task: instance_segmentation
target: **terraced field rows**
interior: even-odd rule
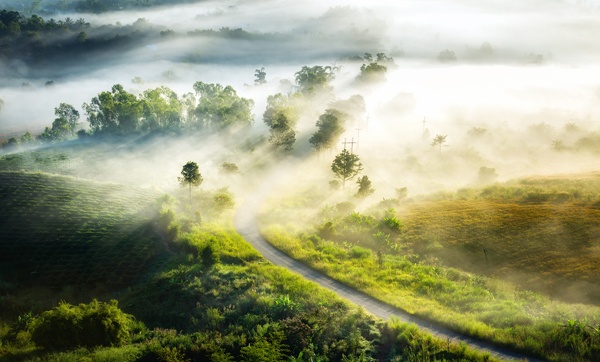
[[[518,200],[490,199],[426,202],[418,204],[409,204],[399,210],[399,218],[403,221],[404,241],[419,244],[431,239],[446,247],[438,253],[453,265],[479,272],[511,275],[522,274],[521,279],[526,288],[548,292],[552,290],[565,290],[557,286],[577,283],[578,288],[587,288],[589,297],[600,298],[600,279],[598,275],[600,268],[600,209],[593,203],[578,202],[558,203],[547,202],[534,204],[528,204]],[[486,249],[489,265],[487,265],[483,248]]]
[[[21,281],[37,282],[56,287],[67,285],[94,285],[98,283],[112,285],[124,285],[136,278],[156,252],[158,236],[149,228],[147,215],[142,212],[149,207],[158,195],[149,191],[110,184],[104,184],[78,180],[72,178],[38,173],[0,172],[0,231],[3,236],[0,240],[0,269]]]

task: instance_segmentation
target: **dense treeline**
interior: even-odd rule
[[[110,24],[94,27],[81,18],[76,20],[68,17],[63,20],[57,20],[51,17],[48,21],[37,15],[25,16],[17,11],[0,10],[0,64],[12,60],[20,60],[29,65],[39,66],[48,63],[65,64],[65,62],[76,62],[84,55],[97,54],[128,49],[135,45],[142,46],[178,37],[210,37],[226,39],[255,40],[274,40],[287,38],[280,34],[263,34],[251,33],[241,29],[235,29],[224,27],[218,30],[206,29],[202,30],[198,29],[185,33],[177,33],[162,26],[149,23],[146,19],[141,18],[130,25]],[[192,63],[202,61],[192,54],[185,57],[182,61]]]
[[[42,65],[57,58],[62,60],[71,59],[75,62],[78,56],[98,51],[117,50],[146,38],[151,35],[160,37],[161,27],[154,27],[144,19],[140,19],[131,25],[121,26],[106,25],[98,27],[93,27],[82,18],[75,20],[68,17],[63,20],[50,19],[46,20],[36,15],[27,18],[18,12],[0,10],[0,61],[19,60],[31,65]]]
[[[10,152],[22,147],[28,148],[38,141],[49,142],[64,140],[76,135],[81,138],[91,135],[114,134],[124,135],[158,131],[177,132],[214,132],[232,128],[252,126],[254,119],[254,100],[238,96],[234,87],[196,82],[193,86],[194,91],[181,95],[164,86],[146,90],[138,95],[129,92],[120,84],[115,85],[108,91],[103,92],[82,106],[89,129],[80,129],[80,113],[71,105],[63,103],[55,109],[56,118],[50,127],[36,137],[27,132],[18,139],[13,137],[3,142],[4,152]],[[286,95],[280,93],[267,97],[267,107],[263,115],[264,122],[270,129],[269,141],[276,151],[280,148],[290,151],[296,141],[297,124],[307,109],[319,110],[313,104],[329,100],[323,113],[316,121],[317,131],[309,140],[318,152],[331,149],[345,130],[347,123],[353,122],[364,114],[366,105],[363,96],[354,95],[345,100],[333,98],[333,88],[329,83],[335,76],[331,67],[305,66],[296,73],[296,86],[292,86],[297,92]],[[263,69],[256,74],[258,85],[266,74]],[[135,84],[144,84],[143,80],[137,76],[131,81]]]
[[[20,1],[13,1],[9,0],[4,6],[9,9],[21,11],[27,14],[53,14],[59,12],[69,12],[100,13],[108,11],[114,11],[144,8],[155,6],[160,6],[182,4],[189,4],[198,2],[201,0],[34,0],[27,3]]]

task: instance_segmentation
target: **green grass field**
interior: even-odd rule
[[[500,344],[527,354],[551,360],[596,360],[598,356],[600,309],[594,305],[599,301],[598,274],[600,267],[600,211],[597,206],[600,173],[532,178],[512,181],[502,185],[425,195],[402,200],[384,200],[359,213],[341,214],[331,207],[322,205],[322,200],[331,199],[328,192],[314,188],[272,198],[262,214],[263,233],[270,242],[294,258],[376,298],[458,331]],[[581,330],[594,331],[582,336],[568,331],[568,323],[581,323]],[[391,230],[390,213],[391,206],[397,210],[395,216],[402,225],[399,229]]]
[[[157,193],[113,184],[105,184],[40,173],[7,172],[1,171],[0,176],[0,228],[2,235],[0,242],[0,264],[4,279],[20,284],[31,283],[48,287],[111,285],[116,286],[127,285],[136,279],[156,253],[160,239],[150,226],[150,214],[145,213],[155,200]]]
[[[420,331],[415,327],[396,320],[387,323],[367,314],[334,294],[280,267],[276,267],[267,262],[238,235],[227,220],[216,223],[192,224],[188,230],[170,242],[175,254],[162,253],[168,261],[153,266],[139,282],[132,283],[133,274],[124,273],[120,266],[140,266],[151,257],[156,241],[147,228],[147,214],[138,212],[153,203],[154,194],[126,187],[36,173],[0,172],[1,200],[3,208],[0,230],[12,237],[1,240],[10,252],[10,262],[23,268],[46,268],[50,271],[60,270],[61,274],[40,275],[28,280],[19,280],[15,274],[3,274],[3,287],[12,282],[14,288],[0,298],[4,314],[0,319],[0,361],[231,361],[376,361],[432,360],[492,362],[497,360],[461,345],[451,344]],[[119,345],[90,348],[41,348],[32,341],[41,299],[59,299],[69,303],[90,303],[92,296],[64,286],[70,282],[88,283],[100,276],[119,281],[114,292],[101,288],[92,295],[102,301],[117,298],[123,311],[133,316],[127,341]],[[28,286],[30,281],[44,285],[52,280],[63,288],[57,291]],[[15,305],[34,311],[32,317],[17,319]],[[29,262],[38,248],[53,253]],[[218,252],[220,261],[205,256],[208,247]],[[64,332],[57,328],[55,339]]]

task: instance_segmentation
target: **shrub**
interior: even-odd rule
[[[45,312],[32,323],[32,340],[37,346],[49,349],[66,349],[79,347],[112,346],[121,345],[128,341],[132,316],[124,313],[118,308],[118,303],[115,299],[108,303],[104,303],[94,300],[89,304],[82,304],[75,306],[62,302],[55,309]]]
[[[171,209],[168,209],[161,211],[158,218],[158,222],[160,226],[164,229],[166,229],[176,218],[176,213]]]
[[[308,240],[312,242],[314,247],[316,247],[320,245],[322,241],[317,235],[314,234],[309,236],[308,235],[307,240]]]
[[[173,222],[168,226],[167,231],[167,238],[169,241],[173,241],[178,238],[181,231],[181,224],[178,222]]]
[[[225,189],[213,196],[213,200],[214,208],[217,213],[222,213],[226,210],[234,208],[235,202],[233,198],[228,191],[225,187]]]
[[[240,171],[237,165],[233,163],[224,162],[221,166],[219,170],[219,173],[222,174],[236,174],[240,173]]]
[[[299,317],[295,316],[294,318],[290,318],[282,320],[282,326],[286,336],[286,340],[290,347],[295,350],[304,350],[309,344],[311,340],[311,336],[313,335],[313,329],[307,324],[302,321]]]
[[[330,240],[337,235],[337,233],[334,226],[332,222],[327,222],[317,228],[318,234],[318,236],[324,239],[328,239]]]
[[[368,178],[366,175],[361,178],[357,178],[357,184],[359,188],[355,196],[356,197],[363,198],[368,196],[374,193],[376,191],[371,187],[372,183]]]
[[[207,268],[209,268],[215,265],[220,263],[220,259],[218,254],[215,250],[213,245],[212,244],[208,244],[202,249],[201,256],[202,264]]]
[[[359,259],[366,259],[371,258],[372,254],[372,252],[370,249],[364,248],[357,246],[355,246],[351,248],[349,252],[349,256],[352,258]]]
[[[395,217],[395,211],[393,208],[389,208],[386,212],[384,219],[380,221],[380,225],[386,229],[389,229],[389,231],[394,232],[399,232],[402,226],[400,221]]]
[[[171,348],[167,347],[164,347],[156,351],[157,356],[159,361],[170,362],[191,362],[191,359],[185,357],[184,353],[176,347]]]

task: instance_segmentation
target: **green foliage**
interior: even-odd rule
[[[262,69],[256,69],[255,71],[255,75],[256,79],[254,81],[255,85],[263,85],[267,83],[266,79],[266,75],[265,68],[263,67],[260,68]]]
[[[70,125],[66,118],[57,118],[52,124],[52,128],[46,127],[44,132],[37,136],[39,140],[47,142],[58,141],[62,140],[69,135],[73,133]]]
[[[362,165],[358,156],[349,152],[345,148],[340,154],[336,156],[332,163],[331,168],[334,173],[336,178],[342,180],[343,189],[345,185],[346,180],[350,180],[360,173],[363,169]],[[367,178],[366,180],[369,184],[370,188],[370,183]]]
[[[231,163],[225,162],[220,166],[219,171],[220,172],[218,173],[227,175],[227,174],[231,175],[240,173],[240,171],[238,167],[235,163]]]
[[[269,131],[270,133],[269,142],[272,143],[275,148],[275,153],[281,147],[287,151],[291,150],[296,140],[296,135],[297,131],[292,128],[290,120],[286,116],[282,114],[278,114],[273,121],[272,126]]]
[[[389,208],[386,212],[385,217],[381,220],[380,225],[381,225],[391,232],[395,232],[396,233],[400,232],[401,227],[402,227],[401,223],[395,216],[396,212],[393,208]]]
[[[202,250],[200,255],[202,262],[203,266],[207,268],[210,268],[220,263],[220,261],[219,254],[217,253],[213,244],[209,242]]]
[[[360,69],[360,74],[356,78],[356,82],[361,83],[369,84],[376,83],[385,82],[386,80],[387,67],[383,65],[380,65],[376,63],[370,63],[369,65],[363,64]]]
[[[327,109],[324,114],[320,115],[316,125],[318,129],[310,138],[309,141],[315,148],[315,150],[319,153],[325,150],[331,149],[338,142],[339,138],[345,130],[345,124],[349,114],[333,109]]]
[[[183,167],[181,173],[182,177],[178,177],[178,180],[181,186],[197,187],[201,185],[203,181],[203,179],[199,171],[198,164],[192,161],[188,161]]]
[[[301,70],[295,73],[295,79],[297,84],[300,88],[302,93],[305,95],[312,95],[316,93],[320,93],[326,91],[331,91],[332,89],[328,82],[335,79],[334,68],[327,66],[312,66],[314,67],[303,66]]]
[[[372,183],[368,178],[368,176],[364,175],[361,179],[360,176],[357,180],[358,190],[355,196],[361,198],[367,197],[375,192],[371,185]]]
[[[213,206],[216,212],[220,214],[235,207],[235,201],[233,195],[229,192],[228,188],[223,188],[218,190],[218,191],[213,197]]]
[[[317,232],[319,236],[321,238],[330,240],[334,238],[337,234],[333,223],[331,222],[326,222],[318,227],[317,228]]]
[[[254,116],[252,115],[251,111],[254,106],[254,100],[243,98],[238,96],[234,88],[230,86],[224,87],[219,84],[211,84],[200,82],[196,82],[193,87],[196,95],[200,97],[197,107],[192,112],[195,118],[195,123],[198,128],[204,127],[217,130],[227,128],[235,125],[248,126],[252,124]]]
[[[598,255],[582,251],[589,249],[589,235],[597,233],[598,201],[598,172],[577,175],[527,178],[483,188],[465,189],[425,198],[415,197],[402,204],[397,217],[392,203],[371,208],[367,211],[376,216],[372,222],[364,215],[356,213],[343,217],[319,214],[291,232],[279,226],[268,226],[262,233],[270,242],[296,259],[344,283],[404,309],[448,325],[454,329],[539,358],[590,361],[595,361],[600,354],[596,347],[599,309],[595,306],[598,294],[597,275],[593,273]],[[397,359],[422,360],[475,358],[449,344],[441,354],[438,343],[426,342],[411,330],[406,330],[401,342],[392,349]],[[314,231],[315,220],[328,221],[336,233],[327,241],[315,242],[310,236]],[[282,221],[297,213],[285,209],[290,202],[282,202],[277,209]],[[354,246],[371,251],[371,257],[361,259],[355,258]],[[507,280],[518,273],[519,290]],[[563,291],[548,297],[546,291]],[[557,298],[570,300],[573,304],[559,302]],[[409,339],[418,340],[421,345],[411,344]],[[478,274],[452,269],[448,265]],[[545,292],[539,294],[524,289]],[[486,249],[488,264],[482,246]]]
[[[176,220],[176,214],[172,209],[168,208],[161,211],[158,217],[158,222],[161,227],[165,230],[166,230],[169,225],[174,221]]]
[[[284,338],[285,338],[282,331],[278,331],[271,334],[268,339],[264,338],[260,339],[253,344],[241,348],[242,361],[247,362],[282,362],[287,361],[285,353],[288,352],[288,346],[283,343]]]
[[[178,222],[171,222],[168,226],[166,230],[167,234],[167,238],[169,241],[173,241],[177,239],[179,236],[181,231],[182,225]]]
[[[0,274],[10,273],[11,279],[20,283],[35,281],[48,287],[58,288],[75,284],[89,286],[101,284],[111,289],[129,282],[137,277],[156,252],[154,244],[158,237],[148,226],[150,220],[139,211],[150,207],[156,195],[148,191],[111,184],[102,184],[60,176],[18,172],[0,172],[0,205],[0,227],[4,237],[0,238]]]
[[[11,324],[10,329],[8,335],[10,336],[12,335],[15,339],[19,332],[27,331],[35,318],[32,312],[29,312],[18,316],[17,320]]]
[[[185,353],[176,347],[164,347],[156,351],[157,356],[159,361],[168,362],[191,362],[191,359],[185,357]]]
[[[2,144],[2,149],[6,152],[11,152],[16,150],[20,148],[20,140],[14,137],[11,137]]]
[[[34,143],[35,141],[33,137],[29,131],[27,131],[19,138],[20,144],[25,145]]]
[[[87,120],[94,131],[103,131],[111,133],[131,133],[137,131],[140,124],[140,120],[144,110],[145,102],[138,99],[135,95],[125,91],[122,85],[118,84],[112,87],[111,91],[101,93],[96,97],[91,100],[90,104],[84,103],[83,106],[87,116]]]
[[[141,127],[142,130],[153,130],[163,128],[174,128],[181,125],[182,121],[182,116],[185,106],[185,99],[180,99],[176,93],[167,87],[162,86],[155,89],[151,89],[145,90],[139,98],[143,103],[143,117]]]
[[[264,123],[269,126],[271,135],[269,141],[275,146],[275,150],[282,146],[285,150],[291,150],[296,138],[297,131],[295,129],[302,111],[303,97],[301,93],[292,94],[286,97],[280,93],[267,97],[267,106],[263,116]]]
[[[372,251],[369,249],[358,246],[353,246],[349,251],[348,253],[351,258],[360,259],[370,259],[372,256]]]
[[[280,295],[274,301],[273,308],[276,313],[284,317],[293,315],[295,311],[299,308],[299,304],[290,299],[288,294],[284,296]]]
[[[439,134],[435,136],[431,144],[432,147],[439,145],[440,151],[440,156],[443,143],[447,142],[446,141],[447,135],[439,135]]]
[[[108,303],[104,303],[94,300],[88,305],[82,304],[75,306],[62,302],[53,310],[45,312],[33,322],[31,327],[32,333],[32,339],[38,346],[48,349],[66,349],[78,347],[117,346],[129,341],[129,327],[132,319],[130,315],[123,313],[118,307],[118,303],[114,300]]]

